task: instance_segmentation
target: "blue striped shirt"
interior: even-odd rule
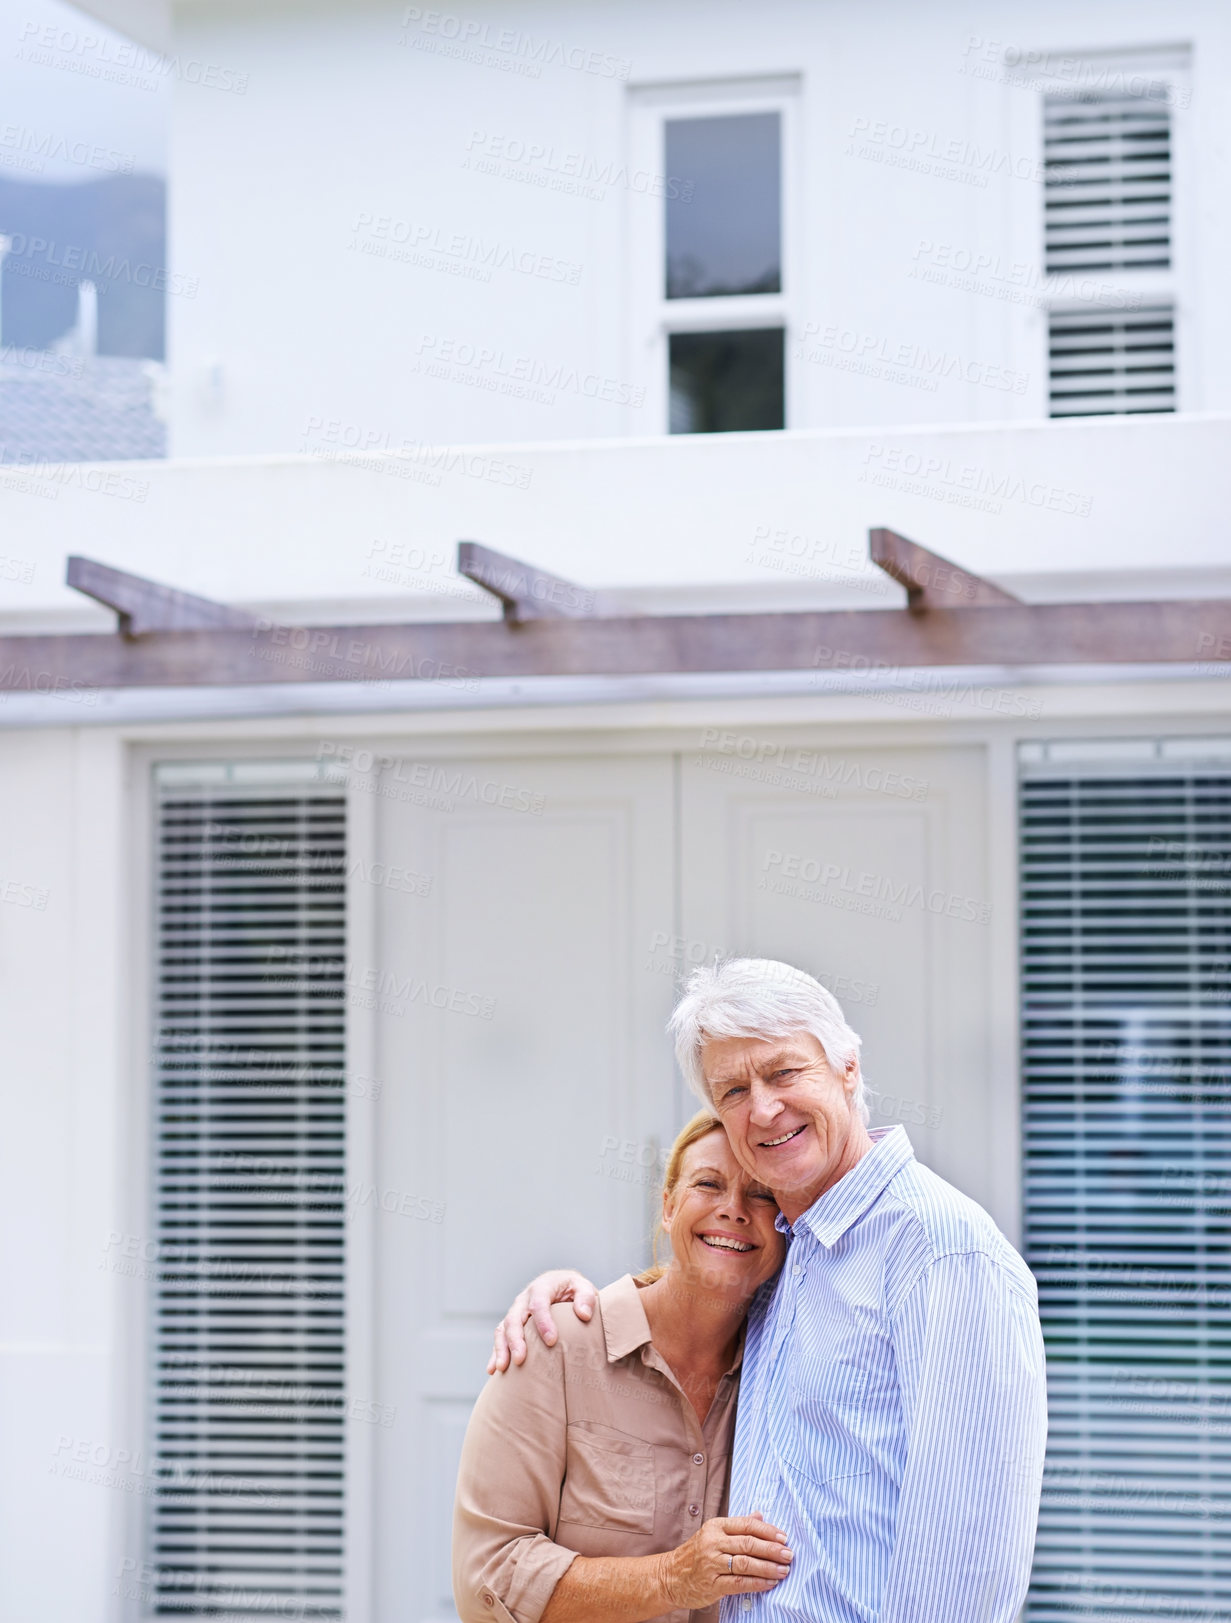
[[[1024,1263],[979,1206],[916,1161],[903,1127],[873,1130],[874,1148],[791,1225],[778,1218],[789,1243],[781,1273],[755,1299],[749,1318],[732,1469],[730,1515],[760,1514],[786,1532],[795,1557],[789,1577],[768,1593],[723,1599],[723,1623],[1013,1623],[1028,1587],[1039,1503],[1046,1432],[1045,1370],[1035,1283]]]

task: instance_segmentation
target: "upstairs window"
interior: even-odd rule
[[[642,330],[660,380],[657,428],[673,433],[782,429],[788,423],[786,357],[790,282],[784,213],[791,127],[791,94],[787,85],[756,85],[645,92],[635,102],[634,139],[647,159],[656,153],[662,197],[659,221],[642,220],[633,234],[636,259],[631,285],[641,288]]]
[[[1188,95],[1182,51],[1171,60],[1104,57],[1054,59],[1039,77],[1043,170],[1042,242],[1048,351],[1049,413],[1053,417],[1171,412],[1179,408],[1182,373],[1176,361],[1183,329],[1180,291],[1183,262],[1177,218],[1177,176]]]

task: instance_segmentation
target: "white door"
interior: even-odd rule
[[[371,966],[357,959],[351,967],[352,1000],[373,999],[373,1069],[381,1085],[374,1156],[373,1380],[383,1422],[373,1426],[373,1617],[381,1623],[417,1623],[451,1617],[449,1543],[455,1465],[469,1410],[483,1380],[493,1324],[519,1286],[546,1265],[576,1264],[600,1283],[645,1264],[655,1159],[674,1128],[676,1091],[665,1025],[672,997],[671,977],[653,971],[652,943],[674,929],[673,780],[670,760],[611,756],[395,763],[383,773],[375,805],[372,863],[354,877],[376,895]]]
[[[864,1069],[876,1125],[903,1121],[920,1158],[993,1210],[997,1206],[989,1168],[989,992],[992,928],[986,843],[984,753],[979,748],[873,750],[818,745],[815,738],[784,744],[727,737],[728,752],[686,756],[682,768],[682,954],[696,962],[720,952],[779,958],[810,971],[834,992],[864,1043]]]

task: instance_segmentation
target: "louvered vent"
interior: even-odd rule
[[[1038,1279],[1049,1372],[1050,1437],[1035,1568],[1027,1615],[1031,1623],[1211,1623],[1231,1617],[1231,813],[1231,767],[1172,762],[1151,767],[1032,767],[1021,788],[1025,1193],[1026,1255]]]
[[[342,1617],[345,1195],[344,1129],[345,807],[341,789],[307,766],[162,768],[159,785],[157,1040],[156,1046],[157,1222],[152,1382],[155,1474],[149,1563],[157,1576],[150,1609],[158,1617],[325,1619]]]
[[[1045,215],[1045,267],[1048,274],[1169,269],[1171,262],[1172,182],[1171,117],[1166,84],[1145,86],[1140,94],[1092,92],[1044,97]]]
[[[1161,303],[1129,311],[1110,313],[1094,309],[1050,311],[1049,319],[1050,416],[1057,417],[1103,414],[1128,414],[1170,412],[1176,409],[1174,318],[1170,303]]]

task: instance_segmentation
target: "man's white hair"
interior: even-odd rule
[[[682,1073],[689,1087],[707,1106],[714,1107],[701,1070],[701,1047],[706,1040],[734,1037],[781,1039],[803,1031],[819,1041],[830,1067],[841,1076],[851,1058],[858,1058],[861,1039],[847,1023],[837,999],[808,973],[774,960],[738,958],[693,970],[668,1025]],[[865,1124],[870,1119],[861,1075],[852,1103]]]

